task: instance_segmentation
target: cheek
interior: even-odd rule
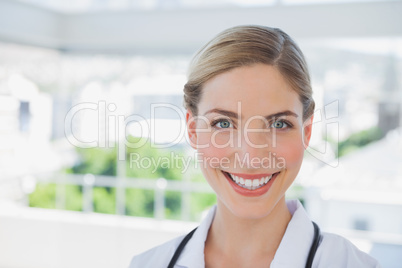
[[[286,167],[288,168],[295,167],[299,167],[301,164],[303,159],[304,153],[304,148],[303,143],[300,137],[288,138],[290,137],[286,138],[282,138],[281,140],[278,140],[278,145],[276,149],[275,147],[275,153],[276,153],[278,157],[280,157],[284,158]]]
[[[231,147],[223,143],[219,143],[223,141],[217,136],[215,140],[210,134],[206,133],[200,134],[198,136],[198,144],[199,146],[197,150],[199,158],[203,162],[205,167],[216,168],[225,168],[229,162],[229,158],[231,151]]]

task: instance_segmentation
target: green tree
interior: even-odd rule
[[[185,158],[185,152],[180,146],[164,149],[154,148],[150,142],[141,138],[129,137],[128,141],[130,145],[126,149],[126,176],[132,179],[139,178],[155,179],[162,178],[169,180],[181,180],[183,176],[183,164],[181,160]],[[117,146],[110,148],[77,148],[78,161],[75,165],[65,171],[71,174],[88,174],[112,176],[116,176],[117,164]],[[140,189],[126,189],[126,215],[149,217],[153,217],[154,203],[154,190]],[[93,192],[94,212],[115,214],[116,210],[116,189],[109,187],[94,187]],[[55,208],[55,201],[56,189],[54,184],[40,184],[37,189],[30,197],[30,206]],[[167,218],[176,219],[180,219],[181,199],[181,193],[174,191],[165,191],[165,214]],[[83,195],[82,186],[71,185],[67,185],[65,189],[66,196],[65,203],[68,210],[82,211]],[[194,194],[191,199],[191,215],[192,219],[198,219],[198,215],[207,207],[211,206],[216,200],[215,196],[210,194]],[[200,173],[195,172],[189,180],[193,181],[205,181]]]
[[[340,142],[338,146],[338,158],[358,149],[359,148],[364,146],[374,141],[380,140],[383,135],[382,131],[378,127],[374,127],[353,134],[343,141]]]
[[[56,184],[50,184],[38,183],[34,192],[30,194],[29,199],[29,204],[31,207],[48,208],[56,208]]]

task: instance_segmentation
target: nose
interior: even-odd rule
[[[250,168],[258,168],[264,165],[264,163],[269,161],[270,153],[272,149],[270,146],[271,142],[269,137],[270,136],[266,129],[247,129],[243,134],[239,142],[237,149],[237,153],[240,160]]]

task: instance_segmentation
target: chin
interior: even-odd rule
[[[220,205],[224,206],[224,209],[227,210],[236,217],[243,219],[258,220],[266,217],[271,214],[275,207],[277,203],[272,201],[270,202],[262,202],[264,203],[258,202],[247,203],[233,202],[229,201],[227,202],[220,200],[221,204]]]

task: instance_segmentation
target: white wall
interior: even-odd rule
[[[191,230],[197,224],[171,221],[158,221],[150,219],[98,214],[87,214],[75,212],[15,207],[0,208],[0,268],[11,268],[68,268],[72,267],[77,268],[83,267],[111,268],[128,267],[132,256],[161,243]]]
[[[323,229],[332,230],[340,229],[349,230],[353,230],[355,220],[358,219],[366,220],[368,224],[368,231],[372,232],[396,234],[402,235],[402,204],[397,203],[395,204],[386,203],[382,204],[377,202],[361,202],[349,200],[323,198],[319,191],[312,191],[311,188],[306,198],[306,209],[313,220],[320,224]]]
[[[330,211],[325,220],[325,225],[331,228],[352,229],[354,228],[354,221],[357,219],[367,220],[368,226],[368,231],[386,233],[402,234],[402,205],[390,205],[347,202],[336,200],[323,201],[322,206]]]

